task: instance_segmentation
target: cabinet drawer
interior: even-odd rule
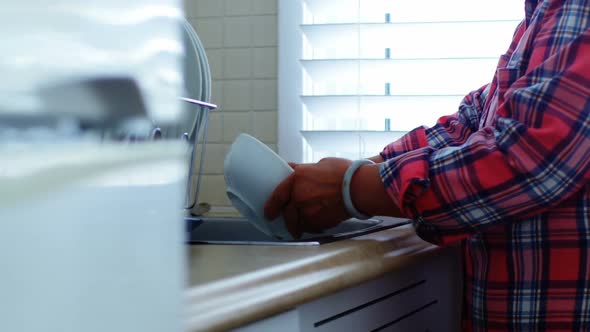
[[[428,261],[400,271],[388,274],[382,277],[303,305],[298,308],[300,316],[300,330],[319,332],[344,331],[458,331],[460,321],[461,287],[460,266],[456,255],[450,253],[434,257]]]

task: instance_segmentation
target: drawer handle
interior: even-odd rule
[[[417,282],[409,285],[403,288],[397,290],[393,292],[365,303],[342,312],[322,320],[314,323],[314,327],[318,327],[358,311],[375,304],[393,297],[407,291],[417,287],[426,283],[426,280],[421,280]]]
[[[381,331],[386,328],[391,326],[411,316],[422,311],[431,306],[439,302],[437,301],[439,300],[434,300],[430,302],[396,319],[377,328],[370,331],[371,332],[376,332]]]

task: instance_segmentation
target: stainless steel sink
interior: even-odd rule
[[[265,234],[260,231],[244,218],[204,218],[195,217],[191,218],[186,218],[187,226],[187,242],[190,244],[228,244],[251,245],[318,245],[358,236],[378,231],[403,225],[410,223],[410,220],[406,219],[383,217],[378,217],[366,220],[352,219],[347,220],[335,227],[326,231],[321,234],[304,234],[301,239],[292,241],[281,241]]]

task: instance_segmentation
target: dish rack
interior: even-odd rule
[[[201,185],[206,146],[209,112],[218,107],[210,102],[211,96],[211,74],[209,65],[204,48],[195,30],[186,19],[182,21],[186,55],[184,65],[186,95],[180,99],[193,109],[187,109],[188,123],[193,123],[187,132],[183,132],[183,137],[191,143],[191,152],[189,173],[187,181],[185,200],[185,209],[192,214],[200,214],[194,211],[198,203],[198,199]],[[200,147],[200,157],[196,156]],[[192,121],[189,120],[192,114]],[[195,175],[196,168],[198,170]]]
[[[186,97],[182,97],[181,100],[196,106],[196,110],[197,114],[195,123],[193,127],[196,129],[192,138],[187,134],[185,138],[191,142],[191,152],[185,198],[185,209],[188,211],[192,211],[197,204],[200,190],[203,166],[206,148],[206,141],[208,130],[208,116],[209,112],[217,107],[217,105]],[[197,162],[198,160],[198,172],[196,176],[196,185],[194,185],[195,174],[194,173]],[[200,152],[200,158],[197,158],[197,156],[199,145],[199,140],[201,145]]]

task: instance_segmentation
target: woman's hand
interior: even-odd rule
[[[351,163],[349,159],[337,158],[325,158],[314,164],[289,164],[294,168],[294,172],[275,189],[265,206],[265,214],[267,218],[274,219],[282,213],[289,231],[294,237],[299,238],[303,232],[317,233],[325,229],[333,227],[350,217],[345,208],[342,199],[342,182],[344,174]]]

